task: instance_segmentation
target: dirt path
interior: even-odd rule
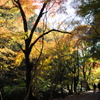
[[[68,97],[64,99],[53,99],[56,100],[100,100],[100,92],[92,93],[94,92],[90,91],[89,92],[77,95],[75,95]]]

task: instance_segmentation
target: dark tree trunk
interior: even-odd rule
[[[69,90],[69,84],[67,84],[67,90]]]
[[[77,77],[76,75],[73,80],[74,88],[74,92],[77,92],[76,87],[77,89],[77,80],[78,82]],[[74,74],[76,74],[76,65],[74,65]]]
[[[69,84],[67,84],[67,90],[69,90],[69,95],[73,94],[72,93],[71,89],[69,88]]]
[[[73,82],[71,85],[71,93],[73,93]]]
[[[83,65],[83,76],[84,80],[86,80],[86,76],[85,69],[85,65]]]
[[[30,69],[31,66],[30,65],[29,58],[26,58],[25,62],[26,64],[26,83],[27,91],[29,86],[31,79],[31,67]]]
[[[50,100],[53,100],[53,95],[55,88],[56,87],[52,85],[51,90],[50,96]]]
[[[25,59],[26,67],[26,81],[27,95],[27,100],[37,100],[35,99],[37,98],[33,97],[32,93],[31,80],[31,71],[33,67],[31,63],[30,64],[29,55],[25,55]]]
[[[74,77],[74,92],[77,92],[77,77]]]
[[[90,89],[88,82],[87,83],[87,90],[91,90]]]
[[[77,49],[77,57],[76,62],[77,62],[75,66],[74,67],[74,74],[78,75],[75,77],[74,78],[74,92],[77,92],[77,87],[79,80],[79,61],[78,50],[78,46]],[[77,70],[77,71],[76,72],[76,70]]]

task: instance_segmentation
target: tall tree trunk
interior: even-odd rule
[[[79,61],[78,50],[78,46],[77,49],[77,60],[76,58],[77,62],[75,67],[74,65],[74,74],[78,75],[74,77],[74,92],[77,92],[77,87],[79,80]],[[76,74],[76,66],[78,71]]]
[[[83,76],[84,80],[86,80],[86,76],[85,69],[85,65],[83,65]]]
[[[71,95],[73,92],[73,82],[71,85],[71,90],[70,88],[71,91]]]
[[[50,99],[48,100],[53,100],[53,95],[55,88],[56,87],[52,84],[50,96]]]
[[[77,87],[77,77],[74,77],[74,92],[77,92],[77,89],[76,91]]]
[[[33,97],[32,93],[31,80],[31,71],[33,67],[31,63],[30,64],[29,55],[25,55],[25,59],[26,67],[26,81],[27,95],[26,100],[37,100],[35,99],[37,98]]]
[[[76,76],[74,76],[73,81],[74,88],[74,92],[76,92],[76,91],[77,81],[76,83],[77,79],[76,81]],[[76,74],[76,65],[74,65],[74,74]]]
[[[77,64],[78,70],[77,81],[77,86],[79,82],[79,74],[80,70],[79,65],[79,58],[78,47],[77,48]]]

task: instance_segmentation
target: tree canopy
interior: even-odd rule
[[[71,19],[70,23],[72,27],[70,33],[67,29],[69,25],[69,21],[65,20],[61,21],[57,18],[54,24],[50,23],[49,19],[53,20],[54,17],[60,15],[62,16],[65,15],[67,20],[67,14],[66,12],[68,0],[0,0],[0,91],[3,96],[4,100],[13,100],[11,99],[18,100],[53,100],[53,98],[58,98],[58,97],[62,98],[73,93],[75,93],[86,90],[93,89],[92,85],[95,83],[98,84],[100,77],[100,56],[99,58],[100,50],[100,23],[99,21],[100,17],[99,10],[100,0],[82,0],[78,2],[76,0],[77,4],[77,10],[76,8],[77,15],[73,22],[73,19]],[[79,18],[82,19],[84,24],[78,24],[82,22],[75,20]],[[75,0],[73,6],[76,5]],[[36,12],[39,11],[39,13]]]

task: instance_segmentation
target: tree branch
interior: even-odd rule
[[[45,35],[48,34],[53,31],[62,33],[66,33],[71,34],[70,32],[62,31],[54,29],[50,30],[46,32],[41,35],[31,44],[29,48],[30,52],[31,52],[32,47],[34,46],[37,41]]]
[[[14,4],[16,4],[14,5],[20,9],[20,11],[23,21],[24,32],[27,34],[28,30],[27,22],[25,13],[24,12],[21,5],[19,0],[14,0],[13,3]],[[28,41],[28,37],[26,40],[25,38],[25,45],[26,43],[25,48],[27,49],[29,45]]]
[[[29,38],[29,46],[34,32],[41,18],[43,14],[43,12],[47,4],[48,3],[44,3],[42,8],[40,12],[36,21],[31,31]]]
[[[94,26],[92,25],[93,30],[99,35],[100,33],[96,30]]]
[[[20,3],[19,0],[14,0],[14,3],[16,3],[15,5],[20,9],[20,12],[23,20],[23,25],[24,25],[24,32],[28,32],[28,27],[27,27],[27,20],[26,20],[26,16],[23,10],[22,7]],[[16,4],[17,4],[17,5]]]

